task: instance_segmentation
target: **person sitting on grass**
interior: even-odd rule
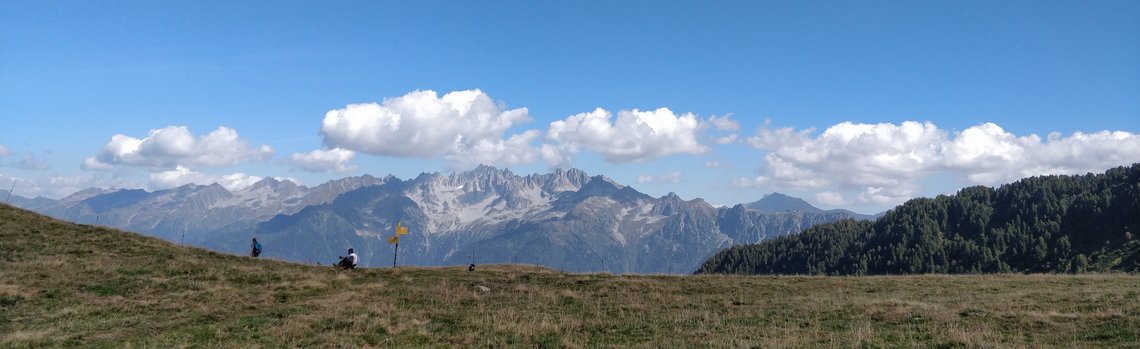
[[[355,269],[357,265],[358,257],[352,248],[348,248],[348,256],[340,257],[341,259],[338,264],[338,268],[342,270],[347,269]]]

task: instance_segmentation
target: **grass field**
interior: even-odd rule
[[[1035,275],[846,277],[618,276],[603,274],[566,274],[532,266],[487,265],[469,273],[464,267],[373,269],[338,272],[327,266],[311,266],[214,253],[106,228],[69,224],[0,204],[0,347],[171,348],[187,347],[278,348],[506,347],[549,348],[641,347],[882,348],[1140,348],[1140,275]]]

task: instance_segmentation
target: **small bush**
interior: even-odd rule
[[[2,295],[0,298],[0,307],[9,307],[14,306],[25,299],[21,296],[17,295]]]

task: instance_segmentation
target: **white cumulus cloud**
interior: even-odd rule
[[[662,175],[656,176],[647,175],[643,174],[638,176],[637,181],[639,183],[658,183],[673,184],[680,183],[683,175],[682,173],[677,171],[673,171]]]
[[[2,145],[0,145],[0,157],[4,157],[8,155],[9,155],[9,149],[6,147]]]
[[[553,167],[566,168],[571,167],[571,155],[578,151],[575,146],[568,144],[542,144],[539,150],[542,158],[547,164]]]
[[[207,185],[216,183],[224,187],[228,190],[239,190],[250,186],[264,178],[257,176],[253,176],[242,173],[236,173],[224,175],[213,175],[195,171],[183,166],[177,166],[174,170],[156,172],[150,174],[150,187],[154,189],[164,189],[176,187],[188,184]]]
[[[509,165],[531,163],[537,160],[541,154],[541,150],[531,144],[542,134],[537,130],[530,130],[520,134],[516,134],[505,140],[501,139],[482,139],[470,144],[455,147],[443,158],[459,169],[469,169],[481,164],[488,164]]]
[[[944,160],[947,167],[963,171],[971,183],[993,185],[1029,176],[1044,175],[1079,174],[1102,171],[1110,167],[1140,162],[1140,134],[1121,131],[1101,131],[1092,133],[1076,132],[1067,137],[1055,132],[1043,139],[1037,135],[1017,136],[1007,132],[995,124],[989,123],[967,129],[946,146]]]
[[[619,111],[615,120],[612,113],[599,107],[592,112],[575,114],[565,119],[552,122],[547,133],[547,140],[558,143],[561,156],[569,156],[583,148],[601,154],[606,161],[617,163],[628,162],[639,162],[659,157],[682,153],[699,154],[706,152],[708,148],[697,141],[698,132],[704,127],[700,119],[691,113],[678,115],[667,108],[661,108],[651,111],[643,111],[636,109]],[[558,157],[548,155],[544,148],[544,157],[549,159]]]
[[[675,154],[700,154],[709,149],[698,140],[704,130],[714,128],[720,133],[708,141],[722,144],[737,142],[740,125],[728,115],[702,119],[691,113],[677,114],[665,107],[650,111],[622,110],[615,113],[599,108],[591,112],[577,114],[552,122],[545,131],[536,129],[508,132],[532,120],[526,108],[509,109],[479,89],[450,92],[441,96],[432,90],[418,90],[377,103],[353,104],[326,112],[320,130],[325,146],[374,155],[400,157],[440,158],[456,169],[469,168],[479,164],[512,165],[544,161],[551,166],[568,167],[575,154],[584,151],[596,152],[612,163],[637,162]]]
[[[970,184],[994,185],[1029,176],[1057,174],[1083,174],[1140,161],[1140,135],[1122,131],[1076,132],[1067,137],[1054,133],[1043,139],[1037,135],[1017,136],[992,123],[977,125],[958,132],[946,131],[929,122],[906,121],[900,124],[865,124],[846,122],[834,125],[815,136],[813,129],[801,130],[763,127],[747,140],[754,148],[767,150],[760,175],[754,178],[739,178],[733,182],[739,187],[786,186],[802,189],[850,190],[859,192],[855,202],[878,204],[895,204],[913,196],[921,189],[918,181],[936,174],[948,173]],[[816,200],[838,202],[833,190],[818,195]]]
[[[909,183],[899,187],[866,187],[862,192],[857,195],[856,202],[880,205],[894,205],[913,197],[916,196],[917,188],[914,184]]]
[[[539,150],[528,142],[538,137],[531,133],[524,133],[504,139],[504,133],[511,127],[531,120],[526,108],[508,109],[496,103],[485,93],[478,89],[451,92],[439,97],[435,91],[427,90],[414,91],[399,97],[386,99],[381,103],[354,104],[327,112],[320,130],[326,145],[375,155],[430,158],[442,156],[462,166],[485,161],[489,164],[509,164],[521,161],[534,161]]]
[[[302,170],[313,172],[330,172],[342,174],[349,174],[355,172],[359,166],[348,163],[355,157],[355,152],[349,150],[337,148],[331,149],[320,149],[307,153],[293,153],[288,163]]]
[[[850,204],[843,196],[842,194],[837,192],[831,191],[826,191],[815,194],[815,200],[820,203],[825,205],[836,206],[842,206]]]
[[[715,140],[715,143],[720,144],[728,144],[736,142],[738,138],[738,135],[734,134],[730,134],[725,136],[719,137]]]
[[[707,122],[713,126],[716,130],[729,133],[718,136],[717,135],[714,141],[717,144],[727,144],[736,142],[739,136],[735,132],[740,131],[740,124],[730,118],[731,114],[723,116],[713,116],[709,118]]]
[[[708,119],[708,122],[713,125],[716,129],[724,131],[736,131],[740,130],[740,124],[730,118],[730,115],[726,115],[724,116],[713,116]]]
[[[185,166],[223,167],[237,165],[248,160],[266,160],[274,154],[274,150],[267,145],[251,147],[248,141],[241,138],[235,130],[223,126],[207,134],[195,138],[186,126],[169,126],[161,129],[152,129],[147,137],[141,139],[121,134],[114,135],[95,156],[85,159],[81,168],[91,170],[105,170],[117,165],[148,167],[158,169]]]

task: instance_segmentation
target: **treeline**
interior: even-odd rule
[[[979,186],[962,189],[955,195],[909,200],[873,222],[848,220],[814,226],[798,234],[784,236],[757,244],[736,246],[714,255],[698,269],[696,273],[860,275],[873,274],[1045,272],[1050,273],[1118,270],[1134,272],[1140,270],[1140,237],[1134,236],[1140,226],[1140,164],[1112,169],[1103,174],[1076,176],[1048,176],[1027,178],[995,189]]]

